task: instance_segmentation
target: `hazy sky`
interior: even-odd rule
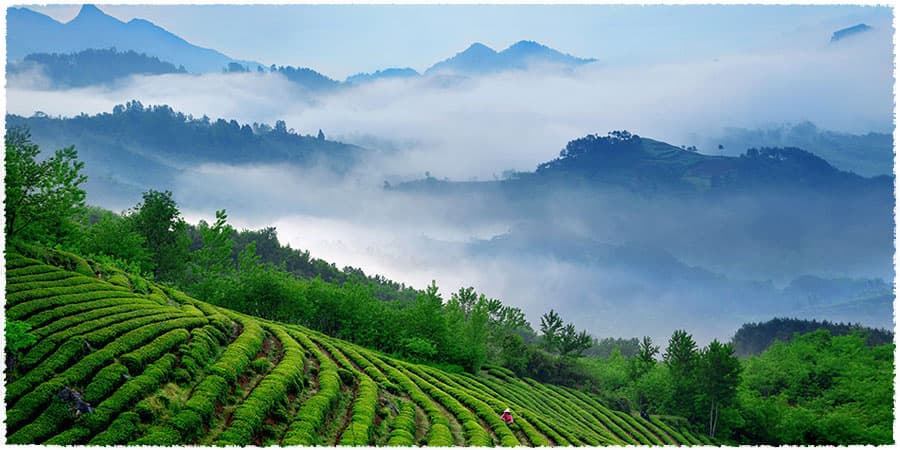
[[[827,45],[831,31],[864,22],[891,23],[891,10],[886,7],[856,6],[776,6],[698,5],[694,6],[582,5],[230,5],[98,5],[105,12],[124,21],[137,17],[149,20],[197,45],[215,49],[233,58],[273,64],[311,67],[334,78],[395,66],[408,66],[420,71],[477,41],[500,50],[521,39],[535,40],[562,51],[615,64],[714,59],[729,54],[783,46],[801,41],[813,45]],[[77,13],[79,6],[28,6],[61,21],[71,20]]]

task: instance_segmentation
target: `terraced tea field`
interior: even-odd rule
[[[649,421],[603,407],[597,398],[580,392],[523,379],[502,368],[491,368],[478,375],[446,373],[428,366],[411,364],[296,326],[266,321],[213,306],[131,275],[60,252],[48,252],[53,264],[13,253],[7,255],[6,318],[29,323],[38,341],[24,350],[6,379],[7,439],[8,444],[193,445],[546,446],[703,444],[709,442],[684,430],[677,430],[654,417]],[[499,412],[509,406],[516,420],[509,426],[499,418]],[[73,391],[81,397],[78,402],[60,393]],[[80,401],[85,411],[79,415],[72,409]]]

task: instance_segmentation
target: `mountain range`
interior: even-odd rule
[[[75,53],[88,49],[105,49],[114,48],[121,51],[132,51],[145,54],[176,66],[183,66],[191,73],[219,72],[231,67],[255,71],[267,67],[257,62],[235,60],[215,50],[198,47],[147,20],[133,19],[126,23],[106,14],[94,5],[84,5],[77,16],[65,24],[26,8],[9,8],[7,15],[8,24],[7,57],[9,62],[20,61],[33,54],[57,53]],[[596,61],[592,58],[580,58],[563,53],[536,42],[524,40],[515,43],[503,51],[498,52],[480,43],[473,44],[465,50],[428,68],[423,74],[451,74],[473,76],[513,70],[524,70],[535,66],[569,69]],[[346,78],[345,85],[358,84],[379,79],[416,77],[422,75],[410,68],[388,68],[370,73],[360,73]],[[314,90],[325,86],[329,88],[340,83],[307,67],[293,69],[315,74],[316,83],[303,84],[305,79],[292,80]]]
[[[254,66],[258,63],[235,60],[215,50],[196,46],[149,21],[135,18],[127,22],[123,22],[105,13],[94,5],[84,5],[76,17],[69,22],[61,23],[49,17],[26,8],[8,8],[7,13],[7,60],[12,61],[20,60],[33,53],[72,53],[87,49],[106,49],[131,50],[153,56],[177,66],[184,66],[188,71],[196,73],[221,71],[230,61]]]

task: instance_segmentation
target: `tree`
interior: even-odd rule
[[[548,312],[541,316],[541,322],[540,329],[544,347],[549,351],[551,351],[557,347],[559,338],[558,334],[563,327],[563,322],[560,316],[552,309]]]
[[[739,381],[741,369],[740,362],[735,355],[732,344],[723,344],[714,339],[700,354],[698,368],[698,380],[700,384],[701,395],[709,405],[708,436],[714,439],[718,423],[721,406],[731,402],[735,397]]]
[[[154,264],[154,275],[160,280],[174,281],[184,275],[185,267],[188,257],[189,240],[185,232],[185,224],[170,191],[162,192],[151,190],[143,193],[143,201],[131,209],[129,217],[133,228],[144,237],[150,257]]]
[[[5,165],[6,222],[5,231],[7,239],[22,235],[35,239],[57,243],[72,233],[74,229],[74,217],[84,208],[85,192],[79,186],[87,180],[80,172],[84,164],[77,160],[77,153],[72,146],[57,151],[49,158],[39,163],[36,159],[40,152],[39,146],[31,142],[30,134],[26,129],[12,128],[5,135],[6,160]]]
[[[636,381],[651,370],[656,366],[656,360],[655,356],[659,353],[660,347],[652,345],[652,339],[648,336],[644,336],[639,345],[638,351],[636,355],[630,359],[629,371],[629,375],[632,381]]]
[[[216,221],[212,226],[201,220],[198,227],[202,242],[202,247],[195,251],[192,256],[192,269],[202,278],[224,273],[233,268],[231,255],[235,243],[233,238],[234,228],[227,224],[227,212],[223,209],[215,212]]]
[[[690,420],[694,418],[694,401],[696,393],[696,371],[698,355],[697,346],[691,335],[683,330],[676,330],[670,339],[663,358],[671,376],[674,390],[672,397],[671,411],[677,414],[685,416]]]
[[[318,132],[317,139],[320,141],[324,141],[325,139],[325,135],[321,129],[320,128]]]
[[[147,249],[146,240],[142,235],[133,229],[131,223],[117,214],[97,208],[92,210],[90,214],[97,221],[87,227],[78,246],[80,251],[85,255],[98,256],[108,256],[124,262],[128,266],[134,265],[140,274],[150,274],[154,267]]]
[[[576,332],[575,326],[569,322],[562,330],[558,337],[557,349],[560,355],[564,357],[569,356],[580,357],[584,351],[592,345],[592,339],[589,333],[585,331]]]

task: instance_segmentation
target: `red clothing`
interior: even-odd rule
[[[503,413],[502,413],[500,417],[508,424],[512,424],[514,421],[514,420],[510,413],[505,412]]]

